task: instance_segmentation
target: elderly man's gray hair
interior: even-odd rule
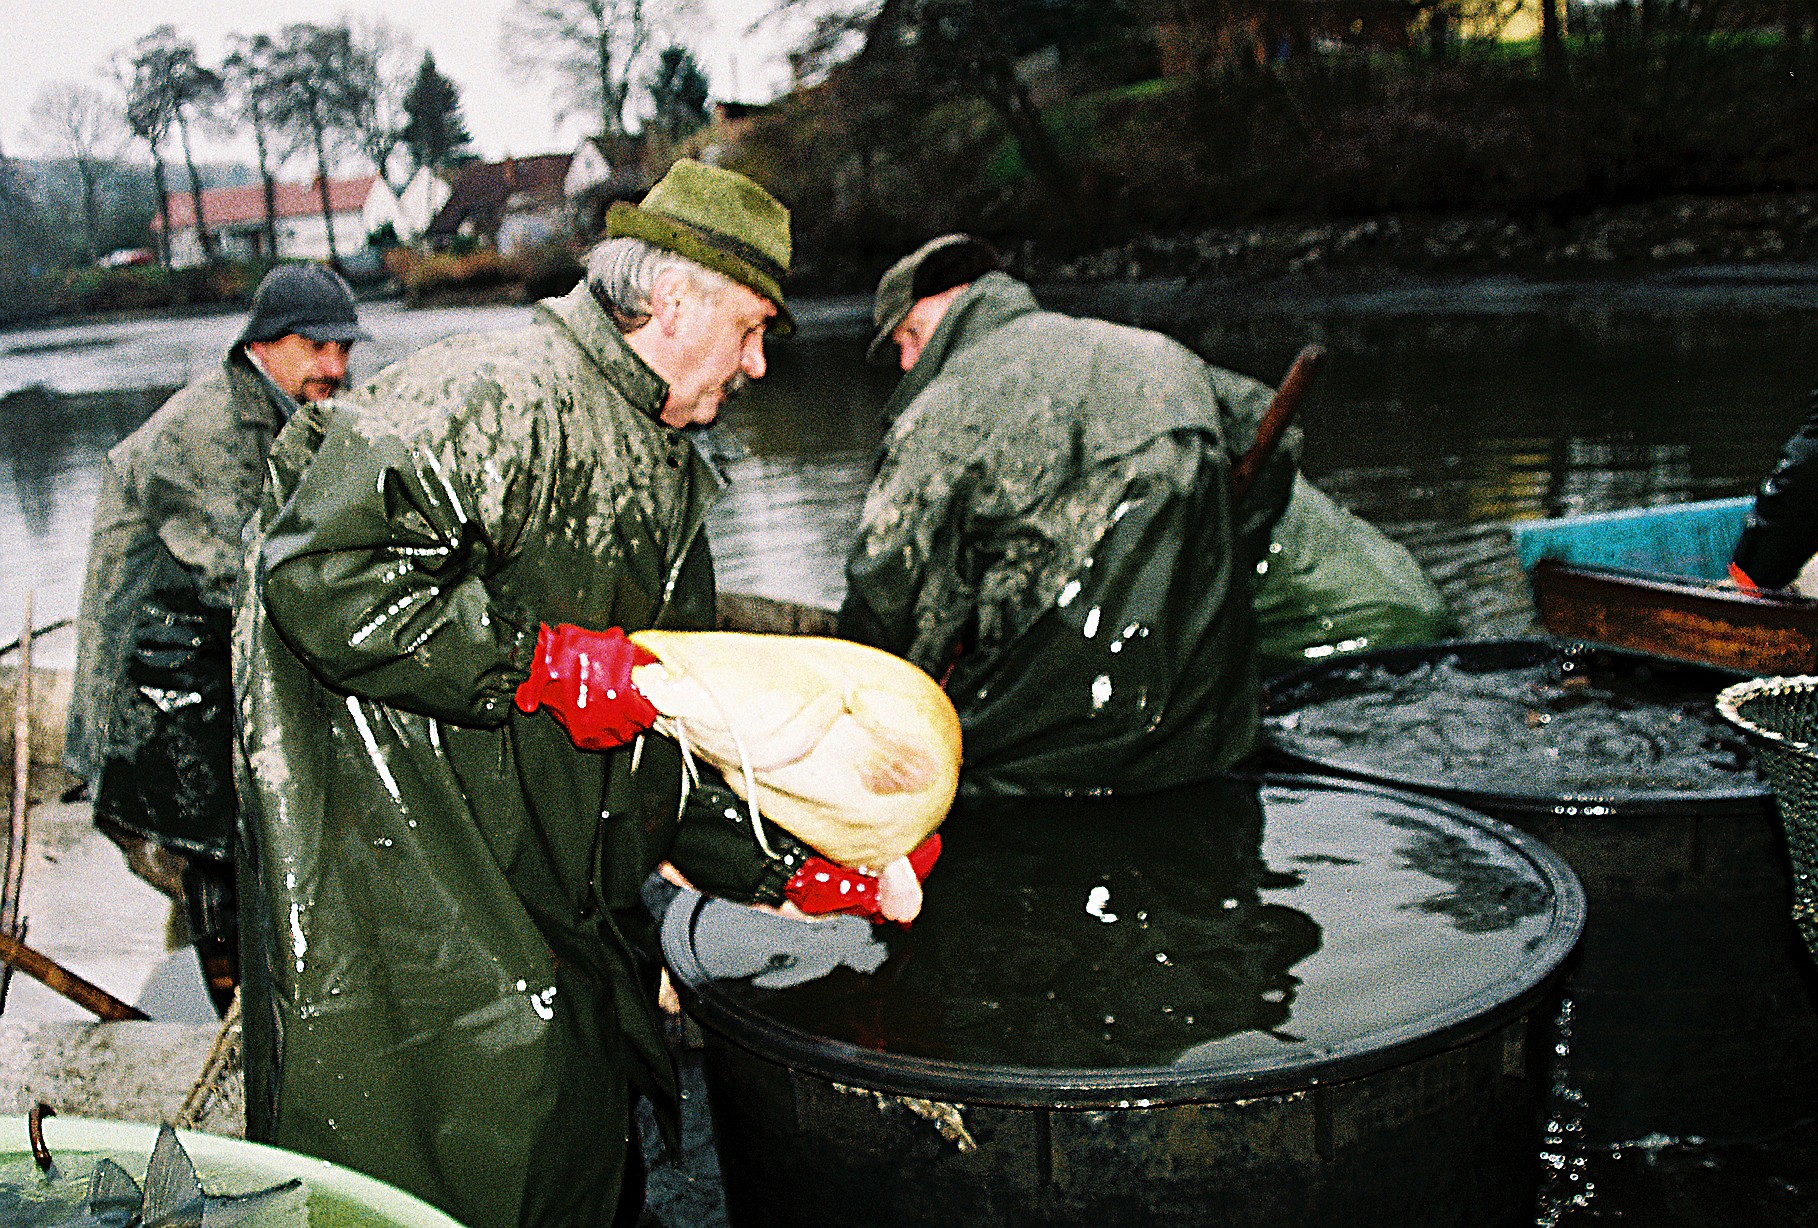
[[[672,268],[684,273],[695,292],[711,301],[733,284],[732,280],[677,253],[628,235],[603,241],[592,250],[587,261],[587,279],[591,289],[613,315],[622,331],[631,331],[650,319],[652,297],[658,276]]]

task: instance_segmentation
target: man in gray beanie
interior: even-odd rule
[[[363,338],[351,289],[338,275],[320,265],[296,263],[277,266],[259,283],[246,325],[221,364],[171,397],[146,423],[110,451],[103,472],[80,611],[78,661],[64,760],[92,788],[96,824],[120,844],[137,872],[184,902],[189,926],[216,1006],[225,1011],[238,977],[231,836],[237,811],[232,778],[231,619],[243,572],[241,530],[256,507],[273,438],[299,405],[334,396],[346,378],[350,349]]]

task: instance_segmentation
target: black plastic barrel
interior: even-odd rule
[[[844,918],[805,924],[685,893],[664,917],[664,956],[705,1039],[704,1066],[730,1221],[741,1228],[812,1224],[1166,1225],[1491,1228],[1533,1223],[1538,1109],[1546,1088],[1531,1021],[1582,927],[1583,894],[1569,868],[1540,843],[1494,820],[1407,793],[1327,779],[1270,776],[1124,801],[1109,799],[957,810],[944,827],[945,852],[927,883],[924,912],[908,929]]]
[[[1791,877],[1771,791],[1748,762],[1750,752],[1738,734],[1739,770],[1719,774],[1694,788],[1650,789],[1625,776],[1600,787],[1558,790],[1537,776],[1492,786],[1407,766],[1397,748],[1332,750],[1301,734],[1286,717],[1382,684],[1382,677],[1441,664],[1472,673],[1545,666],[1662,705],[1684,704],[1712,714],[1715,694],[1738,675],[1641,655],[1544,640],[1500,640],[1380,650],[1302,668],[1271,680],[1267,690],[1268,736],[1274,760],[1288,767],[1374,781],[1446,798],[1518,826],[1561,854],[1582,881],[1590,909],[1585,938],[1564,983],[1567,1054],[1558,1073],[1579,1100],[1559,1107],[1581,1125],[1584,1142],[1607,1146],[1654,1136],[1731,1141],[1766,1139],[1818,1114],[1818,1003],[1811,966],[1790,917]],[[1515,743],[1527,730],[1478,729],[1479,741]]]

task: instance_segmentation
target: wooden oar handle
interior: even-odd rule
[[[1324,357],[1323,347],[1309,344],[1300,351],[1278,388],[1259,424],[1254,441],[1233,468],[1231,482],[1233,503],[1241,503],[1264,463],[1269,459],[1291,419],[1308,384]]]
[[[148,1020],[148,1015],[59,965],[48,957],[10,936],[0,932],[0,960],[39,981],[48,987],[107,1021]]]

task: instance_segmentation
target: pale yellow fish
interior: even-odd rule
[[[628,637],[660,660],[633,670],[633,681],[663,716],[656,727],[720,770],[736,793],[757,805],[763,815],[832,861],[879,872],[914,848],[943,821],[955,797],[960,761],[960,728],[951,702],[928,675],[897,656],[840,639],[731,632],[678,632],[646,630]]]

